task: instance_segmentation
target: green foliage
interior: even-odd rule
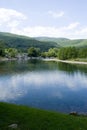
[[[58,49],[56,48],[50,48],[48,51],[48,57],[57,57]]]
[[[58,54],[58,58],[62,60],[70,59],[77,58],[78,52],[76,48],[74,47],[65,47],[67,48],[62,48],[60,49]]]
[[[28,49],[33,47],[33,51],[32,49],[31,49],[33,52],[34,57],[36,57],[40,55],[36,53],[39,53],[39,50],[35,49],[34,48],[40,48],[41,52],[42,52],[41,55],[43,57],[57,57],[58,55],[59,59],[63,59],[63,60],[67,59],[76,58],[87,58],[87,40],[85,39],[72,40],[64,38],[52,38],[46,37],[32,38],[24,36],[17,35],[9,33],[6,33],[0,32],[0,56],[4,56],[5,54],[9,57],[15,57],[17,53],[17,51],[18,49],[18,52],[27,52]],[[15,50],[10,49],[9,51],[9,48],[15,48],[16,50]],[[32,54],[27,54],[30,55]]]
[[[4,49],[0,48],[0,56],[3,56],[1,57],[5,56],[5,54]]]
[[[50,42],[54,42],[58,44],[59,48],[60,48],[62,43],[64,42],[71,41],[69,39],[65,38],[60,38],[48,37],[39,37],[35,38],[36,40],[43,41],[48,42],[46,41]]]
[[[7,57],[16,57],[17,53],[18,53],[17,49],[13,48],[7,48],[9,49],[5,49],[5,53]]]
[[[0,48],[4,49],[5,47],[5,42],[2,40],[0,40]]]
[[[83,49],[79,49],[78,53],[78,57],[81,58],[87,58],[87,48],[81,48]]]
[[[1,57],[5,56],[4,47],[5,49],[5,44],[1,39],[0,44],[0,56],[3,56]]]
[[[42,53],[42,57],[57,57],[59,49],[57,48],[51,48],[47,51],[49,52],[44,52]]]
[[[87,58],[87,48],[82,48],[78,49],[74,47],[65,47],[67,48],[62,48],[60,49],[58,54],[58,58],[62,60],[70,59],[83,58]]]
[[[41,51],[46,51],[50,48],[58,47],[57,43],[53,42],[45,42],[36,40],[33,38],[28,37],[24,36],[17,35],[9,33],[0,33],[0,40],[5,41],[3,43],[6,49],[7,48],[15,48],[24,52],[26,52],[28,48],[32,47],[39,48],[40,48]]]
[[[36,109],[23,106],[19,106],[5,103],[0,103],[0,129],[3,130],[11,130],[11,129],[7,127],[12,124],[18,124],[18,126],[17,130],[87,130],[87,117],[78,116],[74,116],[66,114],[62,114],[60,113],[47,111],[41,110]]]
[[[31,57],[36,57],[40,56],[40,50],[41,49],[32,47],[28,49],[28,56]]]
[[[40,41],[43,41],[48,42],[46,41],[50,42],[48,41],[53,42],[54,42],[58,44],[59,47],[73,47],[82,48],[87,47],[87,39],[82,39],[72,40],[65,38],[59,38],[45,37],[37,37],[36,39]]]
[[[70,47],[70,46],[72,47],[83,48],[87,47],[87,39],[82,39],[72,40],[65,38],[56,38],[42,37],[32,38],[24,36],[16,35],[17,34],[6,33],[0,32],[0,41],[4,42],[3,43],[3,45],[1,45],[6,47],[4,48],[15,48],[19,50],[26,51],[28,48],[33,47],[40,48],[42,52],[43,51],[48,51],[48,49],[58,47],[56,48],[66,47]]]

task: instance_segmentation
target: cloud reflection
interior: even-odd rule
[[[55,97],[63,98],[64,95],[62,89],[67,89],[71,91],[78,91],[80,89],[87,88],[87,77],[84,75],[79,74],[81,73],[75,73],[72,75],[71,75],[64,73],[56,71],[48,72],[31,72],[24,74],[11,75],[9,76],[0,77],[0,101],[16,100],[17,99],[20,97],[22,97],[28,93],[28,92],[32,90],[34,91],[38,90],[39,92],[43,92],[44,94],[44,90],[45,90],[49,91],[48,95]]]

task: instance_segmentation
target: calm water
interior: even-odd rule
[[[46,62],[35,60],[32,60],[28,61],[20,61],[4,62],[0,62],[0,101],[9,102],[17,104],[21,104],[44,109],[57,111],[64,112],[76,111],[81,112],[87,112],[87,65],[73,65],[64,63],[50,62]]]

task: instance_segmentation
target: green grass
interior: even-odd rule
[[[17,130],[87,130],[87,117],[75,116],[53,112],[42,110],[31,108],[23,106],[19,106],[11,104],[5,103],[0,103],[0,130],[12,130],[7,127],[11,124],[17,123],[18,125],[18,126]]]

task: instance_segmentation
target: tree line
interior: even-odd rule
[[[62,48],[60,49],[58,54],[58,58],[62,60],[72,59],[81,58],[87,58],[87,48],[81,48],[69,47],[65,47],[67,48]]]
[[[29,50],[28,48],[26,52],[25,52],[28,57],[40,57],[47,58],[45,57],[52,58],[50,57],[55,58],[53,57],[58,58],[62,60],[72,59],[79,58],[87,58],[87,48],[78,48],[80,49],[73,47],[58,48],[52,48],[48,49],[48,51],[43,52],[39,49],[41,48],[30,47]],[[0,47],[0,56],[3,57],[9,57],[7,58],[16,57],[19,53],[20,55],[24,53],[20,50],[15,49],[17,48],[5,48],[5,49],[2,47]]]

